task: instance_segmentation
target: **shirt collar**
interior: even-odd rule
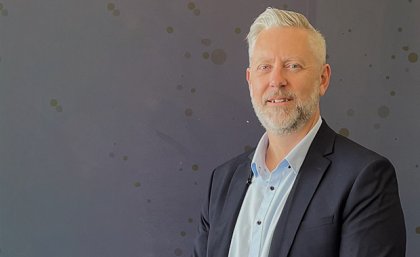
[[[298,144],[289,152],[285,158],[286,162],[290,165],[295,173],[298,173],[302,165],[310,146],[322,123],[321,116],[316,124]],[[264,133],[259,142],[256,148],[251,164],[251,168],[253,173],[256,178],[263,173],[268,172],[265,161],[266,152],[268,144],[268,137],[267,133]],[[279,163],[279,165],[284,162],[283,161]],[[276,167],[274,170],[278,169]]]

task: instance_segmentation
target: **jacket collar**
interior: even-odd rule
[[[325,172],[330,164],[330,160],[325,157],[332,153],[336,134],[323,120],[322,124],[310,147],[305,159],[290,193],[273,235],[272,242],[277,242],[271,245],[269,257],[286,257],[290,250],[298,228],[303,218],[303,216]]]

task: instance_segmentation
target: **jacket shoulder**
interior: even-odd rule
[[[230,182],[233,178],[236,172],[240,177],[248,177],[251,172],[251,162],[255,149],[251,150],[243,153],[223,163],[215,168],[212,175],[213,179],[212,180],[222,184],[230,184]]]
[[[356,142],[341,135],[337,134],[335,141],[334,148],[334,155],[339,156],[345,156],[344,160],[345,159],[352,162],[357,161],[364,162],[378,161],[383,161],[390,162],[387,158],[376,152],[372,150],[367,148]]]

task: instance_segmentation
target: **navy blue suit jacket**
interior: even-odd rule
[[[404,219],[399,197],[396,176],[392,164],[385,158],[337,134],[324,121],[312,143],[294,184],[278,222],[272,239],[269,257],[405,257],[406,236]],[[220,166],[213,171],[209,188],[201,213],[197,237],[194,244],[192,257],[227,257],[234,228],[247,188],[247,180],[251,173],[250,164],[254,151],[240,155]]]

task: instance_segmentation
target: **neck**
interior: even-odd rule
[[[315,125],[319,118],[319,113],[316,113],[311,119],[298,130],[292,133],[281,135],[268,131],[267,132],[269,142],[267,150],[265,159],[267,168],[271,171],[276,167],[299,142],[304,138]]]

